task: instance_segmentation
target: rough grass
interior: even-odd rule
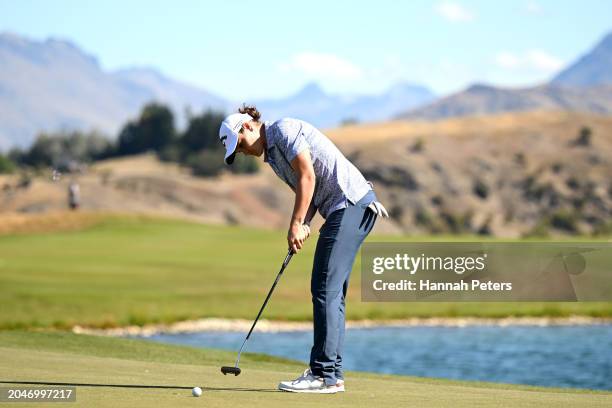
[[[237,406],[264,407],[312,407],[333,405],[337,407],[404,406],[437,407],[511,406],[516,407],[608,407],[612,402],[612,393],[604,392],[441,380],[347,372],[346,393],[330,396],[281,393],[275,390],[278,381],[295,377],[302,368],[299,363],[255,354],[245,354],[241,364],[244,373],[238,377],[222,376],[218,366],[232,364],[235,355],[229,352],[159,344],[137,340],[95,337],[62,333],[9,331],[0,333],[0,382],[75,383],[77,401],[69,406],[104,407],[198,406],[217,407]],[[192,398],[190,388],[200,386],[204,391],[202,398]]]
[[[27,234],[52,232],[73,231],[81,230],[90,227],[106,220],[113,215],[105,213],[84,212],[54,211],[49,213],[36,214],[8,213],[0,214],[0,236],[5,235]]]

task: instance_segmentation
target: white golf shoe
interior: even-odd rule
[[[344,391],[344,382],[342,381],[330,386],[326,385],[322,377],[315,377],[312,373],[310,369],[306,369],[302,375],[293,381],[284,381],[279,384],[278,389],[284,391],[300,393],[312,393],[331,394]]]

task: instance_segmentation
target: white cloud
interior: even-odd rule
[[[542,8],[540,4],[534,1],[528,1],[525,5],[525,10],[528,14],[537,15],[542,14],[543,9]]]
[[[546,71],[550,72],[558,70],[562,68],[564,64],[562,60],[552,55],[540,50],[532,50],[527,53],[528,59],[534,67],[542,71]]]
[[[281,64],[279,67],[282,72],[298,72],[312,79],[327,79],[334,78],[346,80],[357,80],[363,77],[363,70],[358,66],[347,60],[332,54],[312,52],[301,52],[293,55],[287,62]]]
[[[474,20],[475,17],[473,13],[465,8],[461,5],[457,3],[445,1],[436,5],[435,9],[438,14],[447,20],[453,22],[468,22]]]
[[[508,70],[528,70],[546,73],[551,73],[557,71],[563,67],[564,63],[562,60],[542,50],[533,49],[520,53],[515,53],[507,51],[502,51],[495,56],[495,64],[501,68]]]
[[[518,67],[521,63],[521,62],[518,56],[510,52],[503,51],[497,54],[495,58],[496,65],[502,68],[507,69],[514,69]]]

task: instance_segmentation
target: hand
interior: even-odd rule
[[[308,225],[299,223],[300,222],[293,222],[288,231],[287,239],[289,248],[295,253],[296,253],[302,248],[305,241],[310,235],[310,228]]]

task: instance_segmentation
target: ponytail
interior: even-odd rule
[[[246,114],[248,114],[255,121],[259,121],[260,117],[261,119],[261,115],[260,113],[254,105],[249,105],[243,104],[241,108],[239,109],[239,113]]]

